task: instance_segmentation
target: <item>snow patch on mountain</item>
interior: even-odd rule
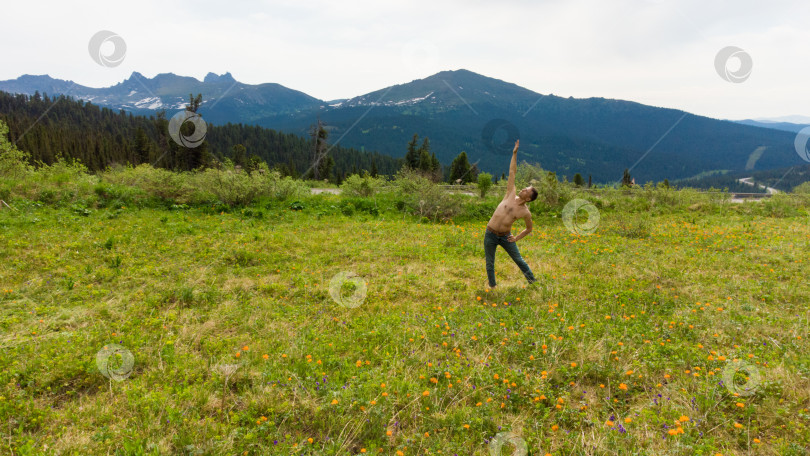
[[[339,107],[343,106],[347,107],[368,106],[394,106],[413,105],[424,101],[430,98],[435,100],[434,91],[432,91],[421,97],[417,97],[410,99],[401,100],[397,101],[393,100],[389,100],[381,102],[375,101],[368,101],[364,95],[351,100],[338,102],[340,103],[329,104],[330,107]]]
[[[423,97],[419,97],[408,100],[405,100],[394,103],[394,105],[413,104],[417,103],[426,99],[431,96],[434,92],[432,91]]]
[[[149,97],[144,99],[134,102],[134,104],[137,108],[146,109],[158,109],[164,105],[158,97]]]
[[[179,100],[172,105],[168,106],[169,109],[185,109],[187,103],[185,99],[183,98],[178,97],[177,100]]]

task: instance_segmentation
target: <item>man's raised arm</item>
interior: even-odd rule
[[[519,145],[519,140],[517,140],[514,147],[511,161],[508,179],[507,192],[505,197],[510,195],[515,196],[515,177],[517,165],[517,152]]]

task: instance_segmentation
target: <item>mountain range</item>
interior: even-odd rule
[[[780,130],[796,133],[809,126],[810,126],[810,120],[806,123],[799,123],[782,121],[758,120],[747,119],[745,120],[739,120],[734,122],[747,125]]]
[[[404,157],[407,144],[414,134],[430,139],[431,150],[445,166],[463,150],[478,168],[499,175],[507,170],[513,140],[520,138],[519,159],[539,163],[544,168],[569,177],[577,172],[598,182],[617,182],[627,167],[637,182],[671,180],[722,171],[764,170],[804,164],[794,149],[795,130],[774,128],[762,123],[743,123],[709,118],[673,109],[655,107],[628,101],[600,98],[574,99],[545,94],[462,69],[437,73],[429,77],[369,92],[349,99],[325,101],[274,83],[253,85],[237,82],[229,72],[221,75],[210,73],[202,80],[167,73],[148,78],[136,72],[119,84],[105,88],[93,88],[46,76],[25,75],[13,80],[0,81],[0,90],[13,93],[65,95],[103,106],[149,116],[166,109],[167,117],[184,108],[190,93],[202,93],[203,102],[198,112],[211,124],[241,123],[266,127],[304,136],[319,118],[330,132],[329,142],[364,150],[373,150],[395,157]]]

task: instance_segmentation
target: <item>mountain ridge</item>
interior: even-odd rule
[[[234,111],[251,102],[255,107],[255,117],[260,117],[320,106],[321,101],[302,92],[274,83],[266,83],[254,85],[241,83],[235,80],[229,71],[221,75],[209,72],[202,81],[193,77],[177,75],[173,73],[158,73],[151,79],[134,70],[128,78],[112,86],[99,88],[92,88],[68,81],[53,78],[49,75],[24,75],[14,80],[0,81],[0,90],[31,95],[37,92],[53,95],[64,95],[114,109],[123,109],[134,114],[149,115],[161,109],[180,110],[187,104],[189,93],[205,93],[202,106],[223,103],[219,111],[206,120],[216,123],[225,123],[234,116]]]
[[[330,131],[330,140],[362,150],[376,150],[393,157],[402,157],[413,134],[430,137],[432,149],[445,166],[463,150],[478,167],[498,174],[507,171],[509,143],[521,138],[520,159],[541,163],[544,168],[569,177],[578,172],[600,182],[617,181],[626,167],[632,170],[638,181],[681,178],[719,169],[743,170],[752,165],[767,169],[803,163],[793,148],[793,133],[752,126],[691,114],[677,109],[655,107],[630,101],[597,97],[579,99],[540,93],[464,69],[449,70],[345,99],[325,101],[274,83],[250,85],[238,82],[230,73],[208,73],[203,80],[163,72],[150,79],[135,71],[123,82],[107,88],[93,89],[46,76],[29,76],[0,82],[0,90],[13,91],[43,89],[70,91],[65,94],[98,104],[149,116],[161,109],[183,110],[189,93],[203,93],[203,103],[198,112],[211,124],[241,123],[252,124],[306,136],[311,125],[322,119]],[[748,160],[757,151],[757,160]]]
[[[747,119],[743,120],[732,121],[734,122],[746,125],[764,128],[773,129],[797,133],[803,129],[809,127],[810,123],[801,124],[790,122],[770,121]]]

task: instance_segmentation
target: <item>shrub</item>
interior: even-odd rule
[[[361,177],[360,175],[354,174],[346,178],[340,187],[344,195],[366,197],[371,196],[377,193],[385,183],[385,180],[381,178],[374,178],[366,173]]]
[[[548,172],[542,169],[542,167],[538,164],[531,164],[524,161],[524,162],[518,164],[515,179],[516,188],[524,188],[527,186],[532,185],[539,190],[538,186],[547,178]],[[506,184],[506,180],[502,181]]]
[[[310,188],[303,182],[292,178],[288,176],[283,178],[276,170],[268,173],[267,178],[269,182],[269,192],[267,196],[280,201],[284,201],[297,198],[302,198],[311,194]]]
[[[480,193],[480,197],[483,198],[485,197],[487,192],[491,189],[492,185],[492,178],[491,174],[487,173],[482,173],[478,175],[478,179],[477,186]]]
[[[810,181],[801,184],[793,188],[792,192],[794,193],[801,194],[810,194]]]
[[[346,203],[342,205],[341,210],[342,213],[347,216],[351,216],[353,215],[355,211],[355,207],[353,203],[349,202],[344,202]]]
[[[284,201],[296,198],[302,198],[310,194],[310,190],[303,182],[295,180],[289,177],[281,178],[281,173],[261,168],[249,173],[232,165],[228,159],[221,168],[211,168],[189,174],[187,185],[192,193],[191,198],[193,202],[201,203],[217,200],[227,205],[248,205],[260,197],[267,197],[277,200]]]
[[[654,205],[662,205],[672,207],[676,206],[679,201],[676,191],[672,189],[667,185],[659,184],[651,193],[651,203]]]
[[[0,121],[0,176],[6,179],[17,180],[21,180],[30,176],[33,172],[33,168],[29,163],[30,155],[18,149],[8,141],[7,136],[9,131],[8,127],[4,122]]]
[[[403,168],[395,175],[394,186],[399,193],[405,195],[410,195],[418,193],[420,188],[433,184],[433,182],[418,171],[412,170],[407,168]]]
[[[529,184],[534,186],[538,193],[537,201],[551,208],[559,208],[574,197],[573,189],[571,188],[572,184],[564,183],[560,183],[557,178],[555,173],[551,172],[547,172],[539,182],[535,180]]]
[[[790,195],[781,192],[773,195],[762,203],[762,207],[767,216],[783,218],[781,217],[799,216],[800,214],[796,206],[802,204],[798,199],[794,200]]]
[[[160,168],[155,168],[148,164],[142,164],[135,167],[129,165],[125,167],[121,166],[110,168],[100,174],[102,181],[115,185],[140,188],[146,195],[167,201],[187,202],[192,190],[183,184],[189,173],[175,172]]]
[[[94,190],[95,194],[99,197],[99,207],[116,207],[132,205],[147,194],[139,188],[113,184],[106,182],[100,182],[95,185]]]
[[[193,191],[192,200],[197,203],[202,203],[213,200],[218,200],[227,205],[233,206],[249,204],[262,194],[268,194],[267,181],[244,171],[240,168],[236,169],[231,165],[222,169],[210,168],[191,174],[188,183]]]
[[[354,211],[367,213],[374,216],[379,215],[379,208],[374,200],[359,198],[356,197],[352,198],[342,198],[340,205],[345,214],[345,208],[351,206],[350,212],[354,213]],[[345,215],[351,215],[350,213]]]
[[[450,219],[457,215],[461,212],[461,203],[454,195],[450,195],[429,179],[417,172],[407,169],[403,169],[398,173],[394,182],[395,187],[403,198],[406,211],[421,218],[426,218],[433,221]],[[467,195],[462,198],[469,198]]]
[[[76,159],[66,159],[59,155],[54,163],[50,165],[38,162],[39,167],[23,182],[17,186],[19,193],[27,198],[34,199],[38,198],[44,202],[67,205],[83,199],[83,204],[92,205],[97,199],[92,190],[99,181],[97,176],[89,174],[87,168]]]
[[[706,194],[708,196],[709,202],[713,205],[717,205],[729,200],[731,196],[728,191],[727,186],[723,190],[712,187],[711,186]]]
[[[469,201],[462,203],[460,214],[453,220],[459,221],[464,220],[471,220],[480,221],[488,219],[492,214],[497,205],[498,204],[493,204],[487,200],[477,200]]]
[[[56,160],[53,164],[49,165],[39,162],[39,167],[36,172],[37,176],[45,183],[51,183],[61,187],[70,184],[95,184],[98,180],[97,176],[89,174],[89,169],[77,159],[73,158],[66,158],[59,154]]]

